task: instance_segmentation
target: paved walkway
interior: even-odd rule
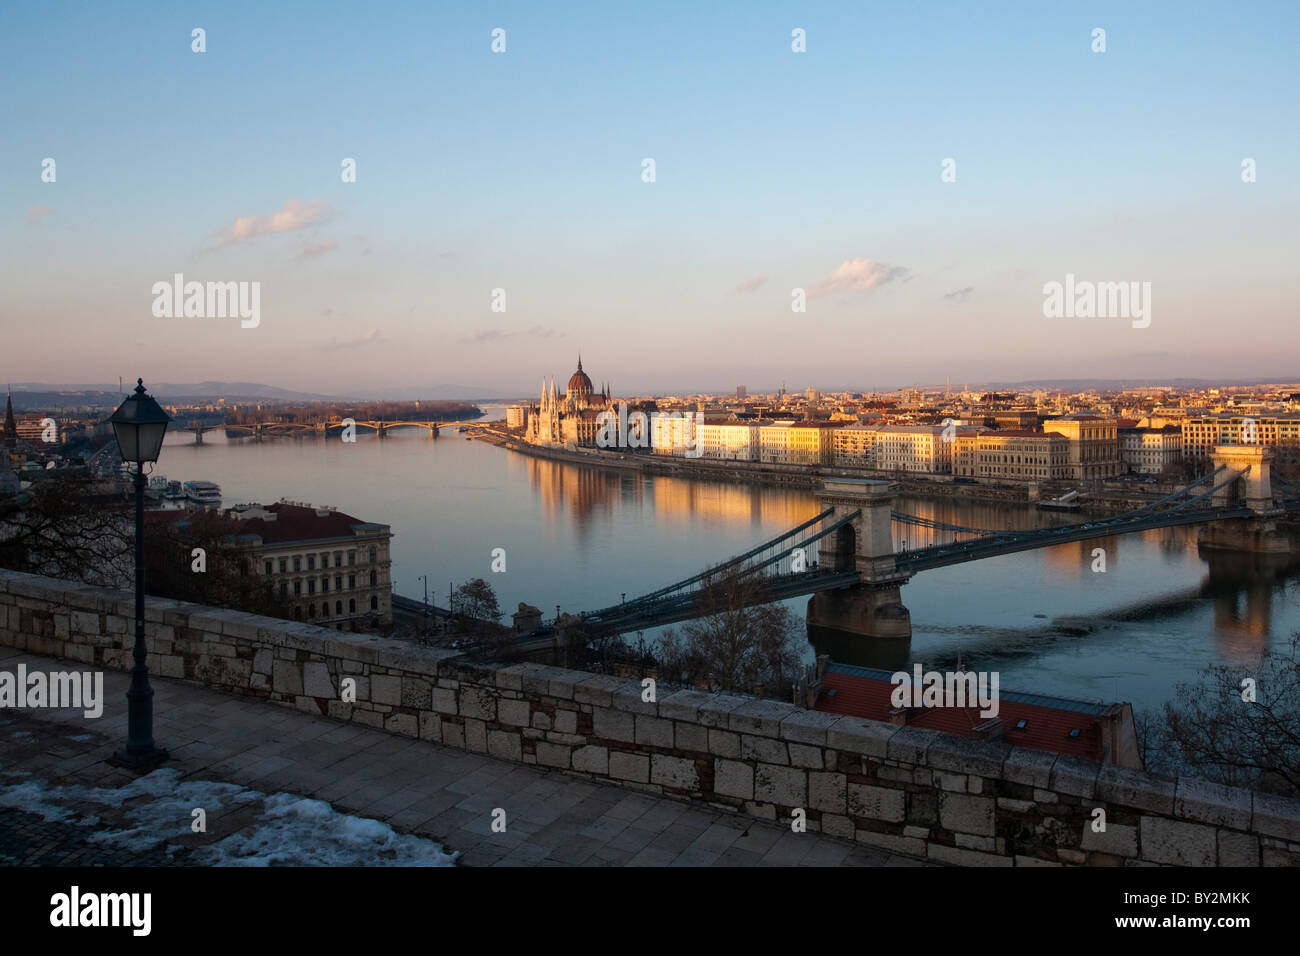
[[[176,772],[178,784],[213,781],[273,794],[289,793],[325,801],[344,814],[384,821],[399,833],[439,842],[464,865],[850,865],[924,865],[920,861],[814,833],[795,834],[787,828],[740,815],[404,737],[255,700],[233,697],[181,682],[154,677],[155,741],[173,755],[165,767]],[[105,671],[103,717],[91,720],[74,710],[0,710],[0,797],[24,779],[39,787],[126,788],[136,777],[104,762],[126,740],[126,673]],[[4,862],[46,864],[187,864],[194,849],[257,825],[252,806],[237,803],[208,812],[207,834],[145,833],[132,850],[105,850],[95,834],[122,821],[104,817],[103,798],[76,823],[44,819],[30,808],[0,807],[0,847],[10,847]],[[0,647],[0,670],[85,670],[81,665]],[[493,833],[490,823],[495,808],[506,811],[506,833]]]

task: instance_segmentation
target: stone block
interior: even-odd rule
[[[779,735],[782,739],[820,748],[827,747],[827,732],[830,727],[841,719],[841,715],[804,709],[797,709],[781,721]]]
[[[714,763],[714,790],[716,794],[750,800],[754,799],[754,770],[749,764],[723,759],[716,759]]]
[[[461,685],[458,700],[459,713],[464,716],[486,721],[493,721],[497,719],[496,700],[494,692],[486,688],[468,685]]]
[[[1252,811],[1252,796],[1251,791],[1202,780],[1197,778],[1179,776],[1175,786],[1174,815],[1182,819],[1204,822],[1241,831],[1249,829]]]
[[[812,772],[808,775],[809,797],[809,807],[820,812],[842,815],[846,813],[846,775],[839,773]]]
[[[786,743],[767,737],[741,733],[740,756],[742,760],[757,761],[784,765],[789,763]]]
[[[441,716],[432,712],[424,711],[419,714],[419,735],[421,739],[441,743],[443,739],[441,729]]]
[[[611,778],[642,783],[649,783],[649,759],[646,755],[633,754],[612,750],[609,754],[609,774]]]
[[[807,771],[765,763],[760,763],[755,767],[754,780],[754,799],[758,802],[771,803],[781,807],[807,807]]]
[[[674,744],[676,749],[682,751],[705,753],[709,753],[708,729],[691,722],[681,721],[674,721]]]
[[[638,713],[635,717],[635,743],[668,749],[673,747],[674,738],[672,721]]]
[[[651,782],[669,788],[693,791],[699,791],[699,780],[698,771],[694,761],[688,759],[653,753],[651,757]]]
[[[465,739],[465,747],[469,750],[482,753],[487,751],[486,732],[486,723],[480,719],[466,718],[464,723]]]
[[[303,664],[303,677],[304,693],[308,696],[325,699],[339,699],[326,664],[319,662],[308,661]]]
[[[848,815],[886,822],[899,823],[905,819],[905,790],[881,787],[864,784],[850,783],[847,786],[847,811]]]
[[[877,721],[872,721],[850,716],[844,716],[828,727],[826,734],[826,745],[836,750],[883,759],[887,756],[889,742],[902,728]]]
[[[302,675],[296,664],[283,661],[275,661],[273,668],[273,688],[276,693],[297,696],[303,694]]]
[[[667,719],[696,723],[700,708],[707,705],[712,695],[703,692],[690,690],[681,690],[668,695],[660,699],[658,703],[658,716]]]
[[[621,710],[596,706],[593,710],[593,733],[596,738],[628,742],[635,742],[635,715]]]
[[[518,733],[498,730],[489,730],[487,737],[487,751],[492,757],[518,762],[522,761],[522,742]]]
[[[824,750],[819,747],[790,742],[786,745],[789,752],[790,763],[794,766],[809,769],[821,770],[824,766]]]
[[[607,748],[599,746],[590,745],[576,748],[571,752],[572,770],[607,776],[609,769],[609,752]]]
[[[991,797],[966,795],[947,792],[940,792],[939,797],[939,816],[940,824],[944,829],[979,835],[995,836],[995,800]]]
[[[774,738],[779,737],[781,722],[799,709],[790,704],[766,700],[751,700],[746,703],[736,707],[731,711],[728,726],[732,731]]]
[[[1069,756],[1060,755],[1052,768],[1050,789],[1059,793],[1091,800],[1097,796],[1097,781],[1103,764]]]
[[[1134,858],[1138,856],[1138,827],[1116,824],[1108,821],[1106,831],[1095,833],[1090,820],[1084,823],[1080,848],[1085,851],[1104,853],[1117,856]]]
[[[372,699],[374,703],[392,706],[401,705],[401,677],[381,674],[373,674],[370,679]]]
[[[738,758],[741,752],[740,745],[740,735],[723,730],[709,729],[708,734],[708,744],[709,752],[719,757]]]
[[[1144,816],[1141,820],[1141,858],[1146,861],[1177,866],[1215,866],[1217,858],[1217,831],[1213,826],[1171,820],[1155,816]]]
[[[497,718],[499,722],[516,726],[530,726],[530,704],[529,700],[500,699],[497,703]]]
[[[1289,841],[1295,843],[1300,843],[1300,800],[1282,796],[1257,792],[1253,794],[1253,814],[1250,828],[1252,832]]]

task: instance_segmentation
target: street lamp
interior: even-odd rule
[[[144,464],[157,461],[170,418],[147,392],[139,378],[136,391],[125,399],[110,419],[123,462],[135,462],[135,630],[131,684],[126,696],[128,700],[128,739],[126,747],[109,761],[115,765],[137,770],[149,770],[168,759],[168,752],[155,746],[152,731],[152,700],[154,693],[149,683],[146,656],[144,613],[144,495],[145,485]]]

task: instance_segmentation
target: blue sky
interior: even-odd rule
[[[531,391],[543,374],[566,378],[579,348],[591,373],[622,391],[855,386],[1089,376],[1300,377],[1295,329],[1300,161],[1295,4],[1057,3],[973,4],[344,4],[44,4],[0,9],[0,58],[10,74],[0,89],[0,318],[15,381],[252,380],[321,392],[446,383]],[[150,286],[179,272],[191,280],[260,280],[263,316],[256,330],[227,319],[154,319]],[[1152,282],[1152,326],[1136,330],[1124,319],[1045,319],[1042,286],[1069,273],[1086,280]],[[793,314],[791,289],[826,289]],[[357,183],[340,182],[342,158],[357,159]],[[57,160],[57,183],[40,182],[42,158]],[[1258,182],[1241,182],[1242,158],[1257,161]],[[207,53],[191,52],[192,28],[205,29]],[[506,53],[490,52],[494,27],[506,29]],[[807,53],[791,52],[793,28],[806,30]],[[506,312],[490,311],[492,289],[506,289]],[[1093,28],[1106,29],[1106,53],[1091,52]],[[656,160],[656,182],[641,182],[642,158]],[[941,163],[955,159],[957,182],[940,182]],[[878,281],[830,282],[846,272]]]

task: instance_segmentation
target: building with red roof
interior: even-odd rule
[[[895,706],[894,692],[900,683],[890,671],[834,663],[819,659],[819,680],[816,692],[815,710],[957,734],[1129,767],[1141,767],[1131,703],[1107,703],[997,689],[997,716],[983,717],[978,703],[961,703],[946,696],[938,706]]]
[[[276,594],[291,607],[294,618],[341,630],[357,631],[385,627],[392,622],[390,526],[362,520],[330,508],[283,500],[270,505],[251,504],[224,510],[163,510],[146,512],[147,524],[169,525],[183,535],[222,540],[247,553],[248,572],[268,577]]]

